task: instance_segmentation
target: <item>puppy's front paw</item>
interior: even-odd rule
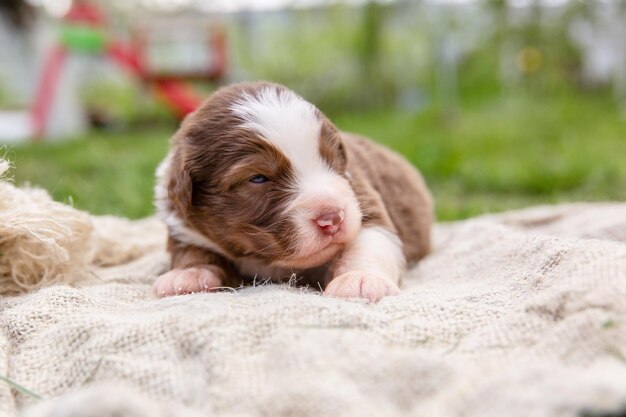
[[[207,292],[217,287],[222,286],[222,279],[217,268],[208,266],[206,267],[194,267],[183,269],[174,269],[158,277],[153,286],[153,294],[159,297],[162,297],[199,292]]]
[[[374,273],[370,273],[362,271],[350,271],[334,278],[327,286],[323,295],[334,297],[345,298],[364,298],[374,302],[386,296],[395,295],[399,293],[398,285],[389,279]]]

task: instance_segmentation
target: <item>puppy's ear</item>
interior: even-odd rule
[[[174,154],[172,164],[170,182],[168,188],[168,194],[173,204],[179,213],[184,216],[188,215],[191,208],[192,200],[192,193],[193,185],[189,170],[184,161],[180,147]]]
[[[339,133],[337,134],[338,138],[338,146],[337,151],[341,160],[343,167],[347,162],[347,155],[343,141],[343,136]]]
[[[321,132],[320,131],[321,139],[321,146],[320,150],[323,157],[329,161],[331,161],[331,165],[340,172],[344,171],[347,161],[347,156],[341,133],[329,119],[322,115],[321,114],[322,119]]]

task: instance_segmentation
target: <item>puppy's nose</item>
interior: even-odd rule
[[[340,229],[340,225],[344,218],[344,210],[335,210],[326,212],[320,215],[315,221],[318,225],[323,233],[327,235],[333,235]]]

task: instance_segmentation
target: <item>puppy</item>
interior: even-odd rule
[[[401,276],[407,265],[420,259],[429,251],[433,209],[431,197],[421,176],[415,168],[398,155],[357,135],[341,132],[314,106],[284,86],[265,82],[234,84],[218,90],[196,111],[187,117],[171,141],[171,150],[157,170],[156,207],[169,232],[168,250],[171,254],[171,270],[158,278],[154,285],[155,296],[166,296],[212,290],[259,281],[283,281],[295,278],[300,283],[321,287],[328,296],[375,300],[398,293]]]

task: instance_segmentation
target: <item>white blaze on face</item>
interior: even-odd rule
[[[241,99],[231,106],[231,110],[244,120],[242,127],[255,132],[282,151],[290,161],[299,176],[320,172],[329,171],[319,156],[319,138],[321,127],[321,122],[317,116],[315,107],[294,93],[288,90],[282,90],[272,87],[264,87],[254,96],[244,93]]]
[[[347,180],[332,170],[322,158],[319,151],[322,122],[314,106],[289,90],[268,86],[257,92],[255,96],[245,93],[231,106],[231,110],[243,120],[241,127],[254,132],[281,151],[289,160],[293,168],[296,178],[294,198],[288,210],[301,231],[300,253],[305,256],[319,249],[322,241],[316,226],[312,221],[327,210],[340,209],[345,211],[344,237],[347,241],[355,236],[360,225],[361,215],[356,198]]]

